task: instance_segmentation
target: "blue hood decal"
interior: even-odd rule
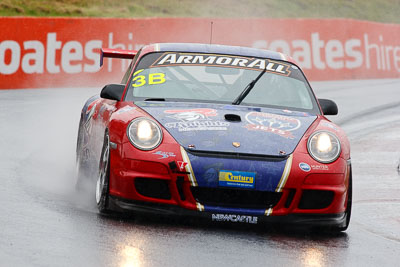
[[[264,108],[258,108],[219,104],[175,102],[150,102],[140,101],[134,103],[144,110],[157,120],[177,141],[181,146],[201,151],[236,153],[254,154],[276,156],[288,155],[292,153],[306,131],[317,117],[303,112]]]
[[[260,191],[276,191],[280,192],[279,183],[281,182],[286,182],[287,177],[283,175],[287,160],[275,161],[260,161],[226,158],[204,157],[198,157],[188,152],[190,163],[194,173],[197,185],[200,187],[210,187],[214,188],[221,187],[237,188],[240,187],[243,189],[254,189]],[[239,186],[241,185],[240,181],[233,181],[232,185],[226,184],[221,184],[222,180],[220,175],[227,172],[237,173],[238,172],[247,173],[251,172],[254,177],[254,182],[252,183],[252,187]],[[291,165],[291,161],[289,161],[290,165]]]

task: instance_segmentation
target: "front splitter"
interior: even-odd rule
[[[310,227],[339,227],[345,223],[346,217],[346,213],[332,214],[292,214],[281,216],[259,216],[244,214],[232,214],[221,212],[213,212],[190,210],[183,208],[179,206],[130,200],[112,196],[109,196],[109,209],[118,212],[130,212],[162,216],[180,216],[207,219],[214,222],[241,223],[254,224],[282,224],[303,226]]]

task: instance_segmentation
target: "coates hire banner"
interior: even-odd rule
[[[184,42],[209,43],[212,36],[212,43],[254,47],[279,51],[292,56],[304,70],[309,79],[314,80],[360,79],[379,78],[400,78],[400,25],[378,23],[344,19],[215,19],[193,18],[160,18],[126,19],[76,18],[44,18],[0,17],[0,88],[20,88],[82,86],[99,86],[109,83],[119,83],[128,64],[127,60],[107,59],[101,70],[99,64],[99,48],[138,49],[145,44],[160,42]]]

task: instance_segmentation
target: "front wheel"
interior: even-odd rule
[[[110,157],[110,153],[109,136],[107,130],[105,133],[103,146],[100,158],[99,167],[99,173],[98,178],[96,184],[96,200],[97,206],[101,214],[102,213],[106,213],[108,210],[109,187],[109,175]]]

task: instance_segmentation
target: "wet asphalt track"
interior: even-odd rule
[[[328,82],[312,83],[319,98],[330,98],[338,102],[340,115],[331,119],[343,127],[350,137],[352,149],[354,196],[352,221],[347,232],[336,236],[309,233],[301,230],[281,229],[255,229],[223,225],[215,226],[203,223],[168,221],[150,221],[144,218],[135,219],[129,218],[116,219],[99,216],[91,198],[78,195],[74,192],[75,174],[75,145],[80,109],[86,99],[100,90],[96,88],[78,89],[0,90],[0,215],[0,266],[244,266],[399,266],[400,258],[400,175],[396,172],[400,154],[400,80],[371,80],[367,81]]]

